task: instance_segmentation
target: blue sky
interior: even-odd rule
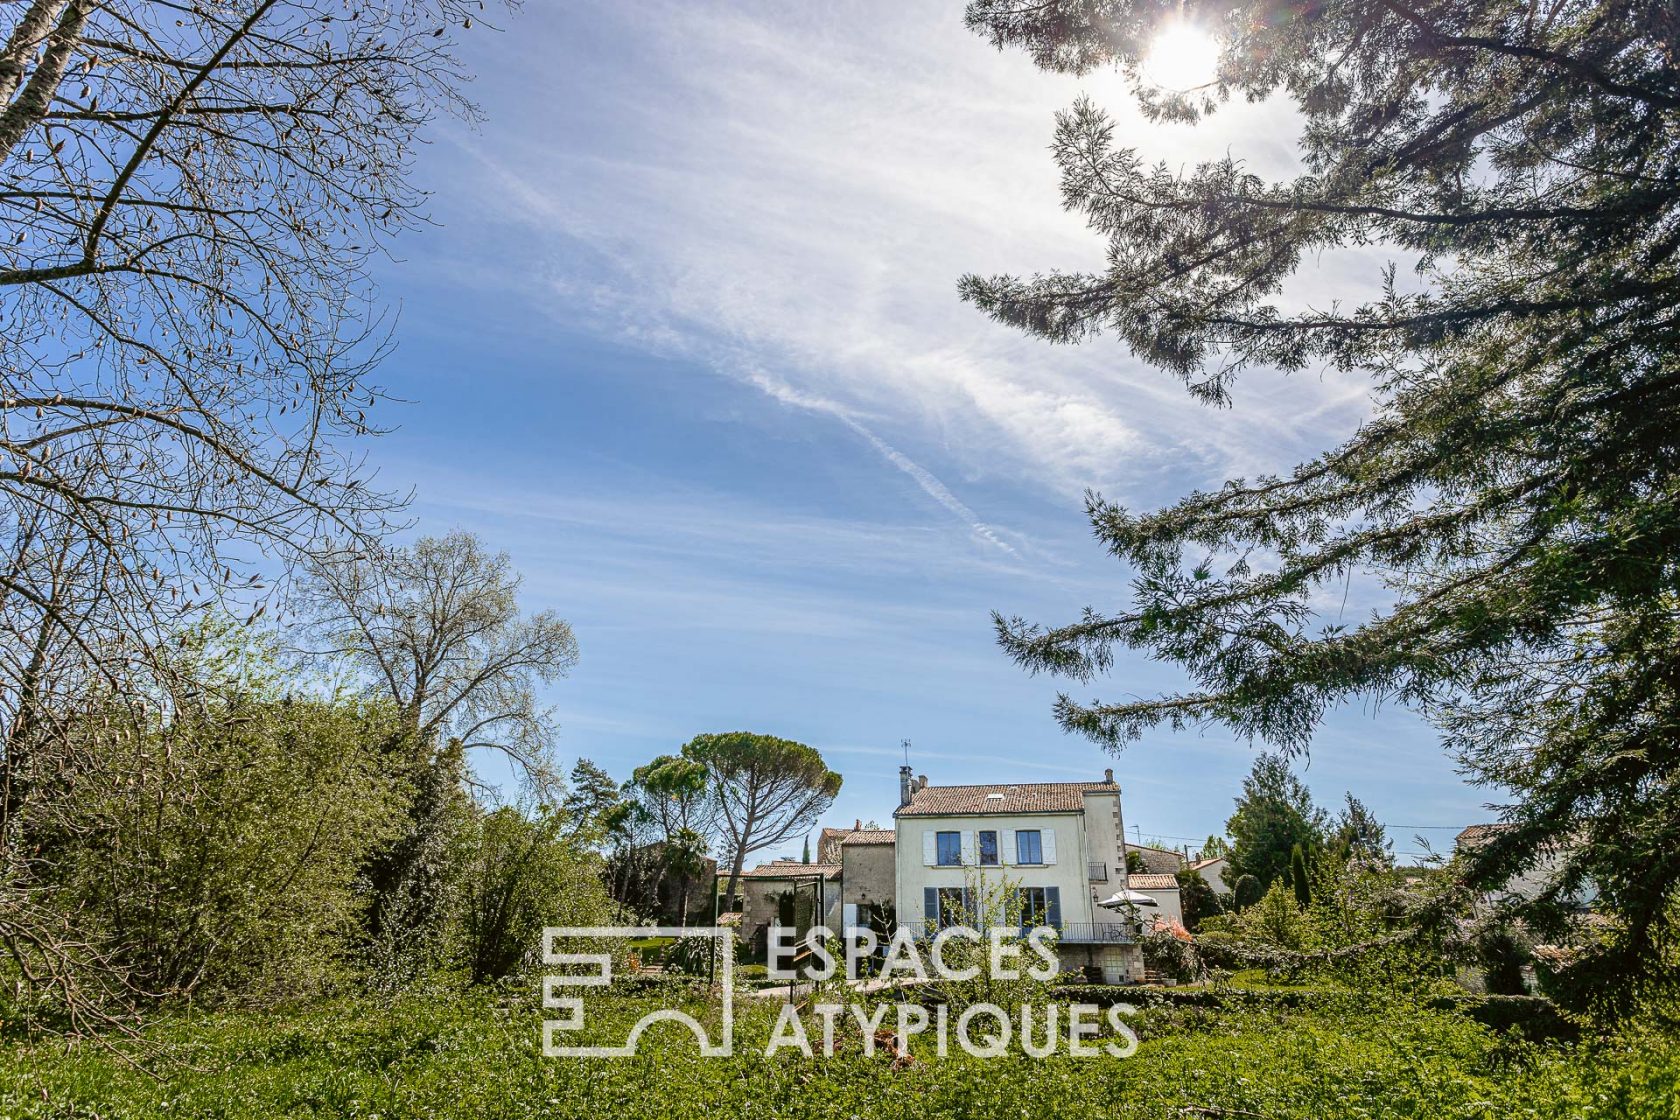
[[[533,5],[462,44],[485,124],[442,123],[417,165],[439,227],[401,239],[380,283],[400,309],[399,349],[381,370],[396,430],[371,451],[387,486],[415,488],[418,530],[471,529],[511,555],[526,577],[526,605],[558,610],[578,632],[581,667],[549,692],[562,724],[561,758],[591,757],[617,775],[703,731],[750,728],[811,742],[847,777],[829,823],[891,815],[902,738],[913,740],[912,763],[936,782],[1094,778],[1114,765],[1129,817],[1148,836],[1197,839],[1220,827],[1257,748],[1220,732],[1152,735],[1117,759],[1055,727],[1049,705],[1062,683],[1023,675],[994,648],[989,611],[1064,622],[1086,605],[1123,605],[1128,574],[1093,545],[1079,505],[1085,486],[1143,508],[1233,476],[1285,468],[1346,436],[1369,406],[1367,383],[1334,373],[1248,374],[1230,411],[1210,411],[1111,341],[1054,349],[989,323],[955,298],[960,273],[1094,267],[1102,248],[1060,205],[1048,146],[1055,112],[1086,92],[1116,111],[1125,140],[1174,167],[1232,151],[1262,175],[1290,171],[1293,121],[1286,105],[1240,106],[1198,129],[1147,127],[1129,113],[1119,78],[1047,76],[963,31],[960,4],[869,2],[816,5],[671,3]],[[1487,817],[1486,793],[1462,785],[1429,729],[1402,709],[1338,711],[1320,732],[1305,777],[1323,802],[1352,789],[1377,810],[1404,852],[1418,830],[1444,848],[1457,826]],[[1289,298],[1344,297],[1373,288],[1383,256],[1350,254],[1313,262]],[[1079,696],[1144,695],[1183,684],[1173,668],[1131,658]],[[1345,611],[1371,609],[1356,583]]]

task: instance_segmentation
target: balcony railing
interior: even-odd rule
[[[1093,882],[1107,883],[1109,877],[1107,863],[1091,862],[1088,866],[1088,881]]]
[[[1061,923],[1057,926],[1061,942],[1065,944],[1130,944],[1137,940],[1139,930],[1136,923],[1121,922],[1117,923]]]
[[[1136,942],[1140,934],[1139,922],[1081,923],[1044,921],[1038,924],[1049,927],[1057,931],[1059,942],[1063,944],[1128,944]],[[932,937],[942,928],[938,923],[924,921],[921,925],[921,936]],[[1024,936],[1031,927],[1024,927],[1021,931]]]

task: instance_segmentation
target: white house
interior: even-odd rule
[[[960,916],[1001,912],[994,890],[1014,890],[1024,921],[1056,927],[1063,968],[1097,970],[1108,983],[1142,980],[1143,966],[1134,923],[1127,914],[1100,907],[1097,903],[1127,889],[1120,793],[1111,769],[1100,782],[935,786],[901,768],[900,806],[895,813],[897,922],[928,930],[956,922]]]
[[[1173,874],[1133,873],[1128,876],[1130,889],[1153,899],[1154,906],[1140,904],[1140,914],[1145,921],[1170,926],[1183,926],[1183,917],[1180,885]]]
[[[1544,848],[1533,864],[1504,884],[1503,888],[1488,895],[1489,902],[1507,898],[1524,901],[1531,901],[1550,889],[1563,871],[1568,849],[1563,845],[1553,844]],[[1456,836],[1456,846],[1459,850],[1470,851],[1480,847],[1514,826],[1504,823],[1469,825]],[[1573,892],[1569,900],[1577,909],[1590,909],[1598,898],[1597,886],[1589,880]]]
[[[1195,860],[1188,867],[1200,876],[1219,894],[1228,893],[1234,888],[1226,882],[1225,874],[1229,858],[1223,855]]]

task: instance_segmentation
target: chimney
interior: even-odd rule
[[[909,765],[904,765],[899,768],[900,786],[900,807],[908,805],[911,799],[913,791],[913,771]]]
[[[862,825],[861,818],[856,818],[854,824],[854,831],[862,831]]]
[[[928,779],[926,775],[920,775],[917,784],[917,789],[925,789],[928,785]]]
[[[1114,772],[1112,768],[1108,768],[1104,770],[1105,776],[1105,781],[1109,783],[1114,783]]]

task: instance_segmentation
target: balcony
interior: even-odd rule
[[[1109,878],[1108,865],[1100,862],[1090,862],[1088,866],[1088,881],[1095,883],[1106,883]]]
[[[1137,923],[1120,922],[1116,923],[1059,923],[1056,927],[1060,935],[1061,944],[1130,944],[1136,941],[1140,932]]]

